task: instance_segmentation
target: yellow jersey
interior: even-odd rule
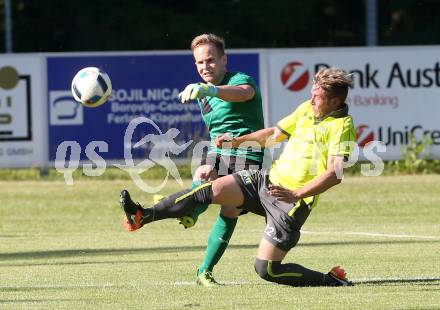
[[[303,187],[308,182],[325,172],[327,168],[327,160],[329,156],[341,156],[348,157],[352,151],[356,138],[355,130],[352,118],[348,113],[348,107],[346,104],[340,109],[329,114],[321,119],[315,118],[310,100],[308,100],[300,105],[293,113],[278,122],[277,127],[285,134],[289,137],[288,141],[279,159],[274,162],[269,173],[269,178],[272,183],[293,190]],[[316,205],[317,197],[309,199],[303,199],[308,203],[313,201],[313,205]]]

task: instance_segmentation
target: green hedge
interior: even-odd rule
[[[436,174],[440,173],[440,160],[417,159],[413,161],[403,160],[384,162],[384,169],[381,175],[421,174]],[[21,169],[0,169],[0,180],[46,180],[63,181],[65,176],[53,168],[46,171],[41,171],[37,168]],[[131,179],[128,173],[119,169],[111,167],[106,169],[103,175],[99,176],[101,180],[129,180]],[[164,179],[167,172],[163,167],[155,166],[140,175],[145,179]],[[368,165],[368,163],[356,163],[355,165],[344,170],[344,174],[353,176],[362,175],[361,170],[361,165]],[[182,179],[187,179],[191,178],[191,169],[190,165],[178,165],[180,175]],[[79,180],[96,179],[97,177],[91,177],[84,174],[82,170],[79,169],[73,172],[73,180]],[[369,167],[373,168],[371,162]]]

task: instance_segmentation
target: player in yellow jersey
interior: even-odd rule
[[[151,208],[143,208],[131,200],[129,193],[125,190],[121,192],[121,207],[125,212],[129,230],[135,230],[150,222],[173,217],[179,217],[203,203],[213,203],[252,212],[266,217],[266,226],[258,250],[255,265],[256,272],[265,280],[277,283],[294,286],[344,286],[353,284],[346,278],[344,270],[338,266],[333,268],[327,273],[312,270],[293,263],[281,263],[288,251],[296,245],[300,237],[300,229],[317,203],[319,194],[340,183],[343,164],[350,154],[355,140],[354,125],[345,102],[352,77],[340,68],[320,69],[315,76],[311,92],[311,99],[303,103],[290,115],[278,122],[276,127],[268,128],[231,139],[226,135],[221,135],[216,138],[216,144],[219,148],[226,141],[234,147],[249,141],[257,142],[263,147],[289,139],[279,159],[274,162],[269,172],[262,170],[244,170],[202,185],[194,189],[182,191],[166,198]]]

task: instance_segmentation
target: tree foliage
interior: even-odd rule
[[[163,0],[159,1],[147,0],[62,0],[11,0],[13,8],[13,52],[103,51],[132,50],[155,50],[188,49],[190,41],[195,35],[206,32],[214,32],[225,37],[228,48],[274,48],[297,47],[360,46],[365,45],[365,1],[339,0],[322,1],[318,0],[299,1],[285,0]],[[434,14],[439,11],[440,2],[432,0],[404,0],[398,1],[378,0],[378,20],[379,45],[424,44],[438,44],[440,40],[440,23]],[[1,18],[0,33],[4,38],[4,0],[0,0],[0,10]],[[4,40],[0,41],[0,48],[4,51]]]

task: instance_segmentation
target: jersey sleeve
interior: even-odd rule
[[[296,110],[289,115],[282,119],[278,122],[276,127],[282,132],[286,135],[290,137],[294,131],[296,127],[299,116],[305,112],[303,111],[305,106],[308,102],[307,101],[303,103],[296,109]]]
[[[253,78],[243,73],[239,72],[238,72],[232,76],[228,83],[228,85],[234,86],[243,85],[247,84],[252,86],[256,91],[257,87],[256,83]]]
[[[355,145],[356,138],[354,126],[353,121],[351,117],[344,117],[333,126],[329,139],[329,148],[328,155],[333,156],[340,156],[349,157]]]

